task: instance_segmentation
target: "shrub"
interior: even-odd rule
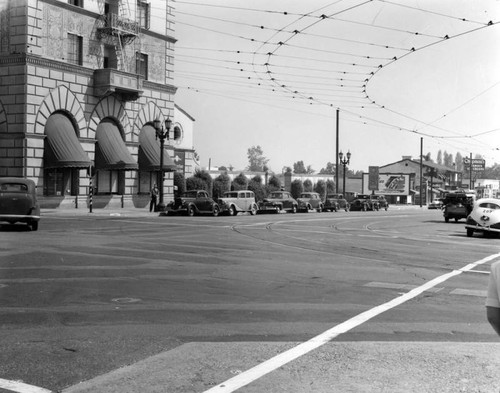
[[[213,185],[213,198],[215,199],[223,196],[224,192],[230,191],[231,185],[231,181],[230,177],[226,174],[225,173],[220,175],[214,180]]]
[[[174,195],[177,196],[182,195],[186,190],[186,180],[183,173],[179,172],[174,172],[174,179],[173,177],[174,183],[174,187],[175,185],[178,189],[174,191]]]
[[[274,175],[273,175],[269,178],[268,182],[268,186],[270,190],[280,190],[281,188],[281,183],[278,177]]]
[[[267,192],[266,187],[261,182],[256,181],[254,177],[248,184],[248,190],[252,191],[254,192],[256,201],[260,201],[267,197]]]
[[[327,194],[330,194],[335,193],[336,190],[335,183],[333,180],[328,179],[326,182],[326,190]]]
[[[204,180],[198,177],[192,176],[186,179],[186,188],[188,191],[191,190],[205,190],[207,189],[207,185]]]
[[[240,173],[233,181],[231,186],[232,190],[236,190],[234,191],[241,190],[246,190],[248,186],[248,180],[243,173]]]
[[[212,194],[212,185],[213,181],[212,178],[208,172],[204,170],[196,169],[194,174],[193,177],[201,179],[205,184],[206,185],[203,189],[207,191],[211,196]]]
[[[327,190],[326,182],[323,180],[318,180],[314,187],[314,191],[318,193],[320,196],[321,200],[325,200],[326,194],[326,188]]]
[[[313,185],[311,180],[307,179],[303,182],[304,191],[306,192],[310,192],[313,191]]]
[[[296,179],[292,181],[291,186],[291,193],[294,199],[295,198],[296,199],[300,197],[301,194],[304,190],[303,184],[301,180],[300,179]]]

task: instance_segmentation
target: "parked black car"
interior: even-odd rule
[[[344,198],[343,194],[327,194],[324,204],[324,210],[327,211],[337,211],[341,209],[345,210],[346,212],[350,210],[350,203]]]
[[[213,200],[205,190],[193,190],[185,192],[182,196],[176,198],[166,206],[167,214],[187,214],[188,216],[192,216],[196,214],[210,214],[214,216],[218,215],[220,211],[218,204]]]
[[[20,222],[25,223],[30,226],[33,231],[37,231],[40,218],[40,208],[36,194],[36,186],[33,180],[24,178],[8,177],[4,178],[0,178],[0,222],[6,222],[13,224]]]
[[[378,198],[374,198],[373,199],[374,195],[359,194],[350,204],[350,210],[364,211],[373,210],[379,211],[380,207]]]

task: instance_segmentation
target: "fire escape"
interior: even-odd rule
[[[94,71],[94,83],[95,95],[99,96],[103,96],[111,94],[119,94],[125,101],[132,101],[138,99],[142,94],[142,87],[143,79],[139,74],[129,72],[130,64],[129,58],[127,55],[127,47],[139,37],[139,23],[132,18],[136,18],[136,9],[132,15],[128,0],[110,0],[105,6],[105,12],[98,21],[99,25],[97,29],[97,38],[104,44],[106,49],[103,61],[103,68]]]

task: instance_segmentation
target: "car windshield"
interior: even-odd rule
[[[24,193],[28,191],[28,187],[26,184],[18,183],[4,183],[0,185],[0,190],[4,192],[15,192]]]
[[[274,192],[276,193],[271,193],[270,196],[270,198],[279,199],[283,198],[283,194],[282,193],[278,193]]]
[[[484,208],[491,209],[493,210],[500,209],[500,206],[494,203],[490,202],[487,202],[479,204],[479,207]]]
[[[312,198],[312,195],[307,193],[304,193],[299,197],[304,198]]]

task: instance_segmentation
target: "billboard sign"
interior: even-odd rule
[[[378,182],[377,189],[373,192],[378,195],[396,195],[398,196],[409,195],[410,191],[410,174],[399,174],[385,173],[378,175]],[[363,175],[363,194],[370,194],[373,190],[369,188],[369,174],[365,173]]]
[[[371,191],[375,191],[379,189],[379,167],[375,166],[370,166],[369,168],[368,181],[368,189]]]

